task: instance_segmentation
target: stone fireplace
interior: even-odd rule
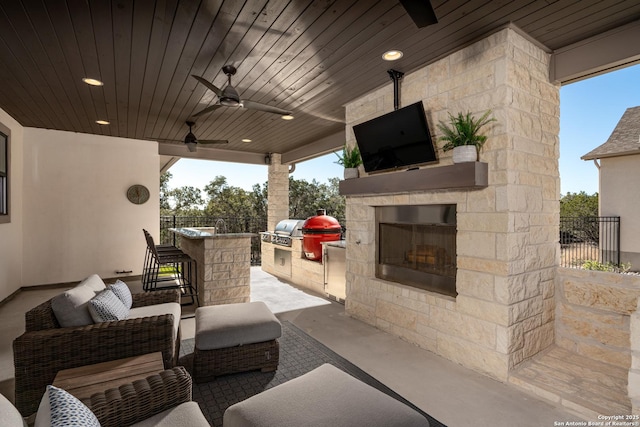
[[[480,163],[453,165],[450,152],[439,152],[439,163],[415,170],[402,170],[368,175],[361,169],[359,178],[341,182],[341,192],[346,195],[346,310],[348,314],[462,365],[503,381],[515,367],[551,345],[554,340],[554,283],[558,256],[559,178],[558,174],[559,86],[550,83],[548,77],[549,53],[531,41],[515,27],[502,29],[447,57],[403,76],[401,106],[422,100],[435,143],[438,137],[436,123],[447,120],[448,113],[470,112],[476,115],[490,109],[497,121],[487,128],[488,140],[480,154]],[[390,84],[346,105],[347,144],[356,145],[351,126],[392,111],[393,92]],[[432,205],[453,206],[445,216],[455,217],[455,225],[405,224],[401,221],[379,229],[379,219],[399,206],[427,206]],[[399,281],[396,271],[385,277],[386,264],[404,269],[413,262],[418,268],[409,268],[409,273],[437,273],[447,284],[444,291],[438,289],[433,275]],[[379,246],[377,238],[388,235],[399,254]],[[455,242],[440,246],[439,239],[448,239],[453,231]],[[478,176],[483,170],[486,175],[479,181]],[[440,227],[447,232],[434,232]]]
[[[417,205],[385,206],[375,207],[376,225],[376,278],[400,283],[405,285],[452,296],[457,296],[455,288],[456,270],[456,205],[445,204],[443,205]]]

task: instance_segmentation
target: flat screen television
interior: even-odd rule
[[[417,103],[407,106],[360,124],[354,125],[353,129],[363,162],[364,169],[368,173],[391,169],[410,167],[437,161],[437,157],[428,126],[422,101]]]

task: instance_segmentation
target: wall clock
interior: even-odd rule
[[[150,193],[147,187],[143,185],[139,184],[134,184],[128,188],[126,195],[128,200],[132,203],[137,204],[142,204],[146,203],[149,199]]]

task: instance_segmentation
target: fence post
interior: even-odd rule
[[[176,216],[175,213],[172,217],[172,228],[176,228]],[[175,246],[176,246],[176,233],[172,233],[172,245]]]
[[[617,236],[617,265],[620,266],[621,258],[621,248],[620,239],[621,235],[620,230],[620,218],[619,216],[615,218],[616,220],[616,224],[617,228],[616,232]]]

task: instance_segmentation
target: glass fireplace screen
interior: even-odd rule
[[[420,206],[407,206],[379,207],[377,213],[377,256],[376,277],[456,297],[456,234],[455,205],[422,205]]]
[[[449,225],[421,225],[387,224],[382,223],[380,227],[379,234],[380,238],[379,245],[379,262],[383,264],[392,265],[447,277],[456,278],[456,248],[455,243],[456,227]]]

